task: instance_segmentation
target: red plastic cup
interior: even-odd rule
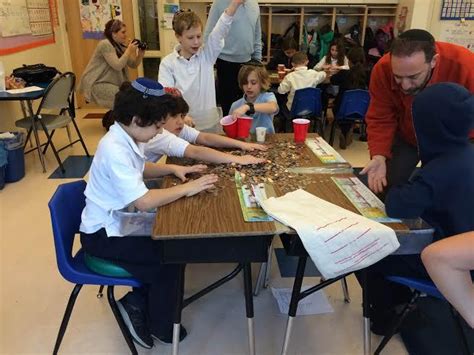
[[[294,139],[295,143],[304,143],[304,142],[306,138],[310,122],[308,119],[293,119]]]
[[[235,138],[237,137],[238,129],[238,121],[234,119],[232,115],[229,115],[224,117],[220,120],[220,124],[221,124],[226,135],[230,138]]]
[[[237,121],[238,123],[237,137],[246,139],[249,135],[251,126],[252,126],[252,120],[254,120],[250,117],[238,117]]]

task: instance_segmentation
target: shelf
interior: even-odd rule
[[[385,14],[387,13],[383,14],[382,13],[378,14],[369,14],[366,16],[371,17],[395,17],[398,15],[396,14]]]

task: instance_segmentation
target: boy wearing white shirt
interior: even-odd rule
[[[212,187],[217,180],[216,175],[205,175],[194,181],[165,189],[149,190],[144,183],[144,178],[152,178],[172,173],[184,180],[186,174],[203,170],[205,166],[182,167],[165,164],[152,164],[145,161],[142,143],[146,142],[159,133],[171,107],[172,97],[166,93],[160,84],[150,79],[140,78],[131,83],[125,82],[115,97],[113,114],[116,121],[109,131],[100,141],[91,166],[89,179],[85,192],[86,204],[81,216],[80,234],[82,247],[85,253],[100,258],[109,259],[126,270],[141,282],[144,286],[134,289],[116,303],[135,342],[148,349],[153,346],[153,337],[167,343],[171,343],[173,329],[172,314],[174,307],[173,300],[176,292],[178,269],[173,265],[165,265],[161,263],[161,246],[149,236],[140,237],[124,235],[120,228],[117,212],[131,206],[141,211],[147,211],[172,202],[182,197],[190,196]],[[180,338],[186,337],[186,330],[182,328]]]
[[[202,47],[202,23],[198,15],[192,11],[176,13],[173,19],[173,28],[177,39],[179,43],[170,54],[161,61],[159,69],[158,81],[167,87],[176,87],[181,92],[185,99],[191,106],[190,114],[199,128],[208,128],[203,119],[211,116],[213,121],[210,127],[217,123],[219,117],[217,111],[214,72],[214,65],[224,45],[224,40],[230,29],[235,13],[244,0],[232,0],[227,9],[223,12],[216,25],[208,37],[206,43]]]
[[[147,161],[156,162],[164,155],[178,157],[184,157],[214,163],[234,163],[243,165],[264,163],[265,159],[257,158],[250,155],[234,155],[218,151],[208,147],[225,148],[235,148],[247,151],[259,150],[263,151],[267,150],[267,146],[260,144],[244,142],[216,134],[201,132],[185,124],[185,118],[189,108],[185,100],[179,96],[173,96],[174,107],[167,117],[166,123],[163,126],[164,130],[163,134],[159,134],[149,141],[146,145],[145,150],[145,154]]]
[[[287,106],[290,111],[296,90],[311,87],[315,87],[326,79],[326,74],[324,71],[320,72],[307,68],[308,58],[304,52],[298,52],[293,55],[292,59],[293,71],[286,75],[285,77],[278,87],[278,92],[281,94],[289,93],[288,95]]]

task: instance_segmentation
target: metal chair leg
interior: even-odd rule
[[[80,291],[83,285],[81,284],[76,284],[70,295],[68,302],[59,331],[57,337],[53,352],[53,355],[57,354],[60,346],[68,324],[75,302]]]
[[[344,302],[346,303],[350,303],[351,301],[348,288],[347,281],[345,277],[342,279],[341,280],[341,284],[344,296]]]
[[[361,276],[360,280],[362,291],[362,302],[363,324],[363,347],[364,355],[371,355],[371,337],[370,328],[369,305],[369,299],[367,279],[367,273],[366,269],[361,269]]]
[[[99,288],[97,295],[97,298],[101,299],[103,297],[103,293],[104,285],[101,285]]]
[[[174,318],[173,325],[173,332],[172,355],[178,355],[179,347],[179,343],[181,324],[181,316],[183,305],[184,290],[185,276],[185,264],[180,264],[179,267],[176,292],[176,302]]]
[[[133,355],[139,355],[134,344],[129,330],[126,325],[118,308],[115,300],[114,293],[114,286],[107,286],[107,295],[110,306],[118,324],[125,339],[130,350]]]
[[[335,117],[331,125],[330,135],[329,142],[330,145],[333,146],[335,137],[336,123],[336,119]]]
[[[244,286],[246,309],[246,313],[248,325],[249,355],[255,355],[255,340],[253,323],[254,319],[254,314],[252,292],[251,269],[251,263],[245,263],[243,272],[244,274]]]
[[[72,143],[71,133],[70,129],[69,124],[65,126],[67,134],[69,142],[70,143]]]

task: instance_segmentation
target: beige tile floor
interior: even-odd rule
[[[57,270],[47,203],[58,185],[69,180],[55,180],[47,178],[57,166],[53,156],[49,153],[46,160],[48,172],[43,174],[37,155],[28,154],[26,158],[26,175],[21,181],[7,185],[0,193],[0,215],[1,219],[0,248],[0,311],[0,354],[51,354],[66,303],[73,286],[61,278]],[[247,333],[242,278],[239,276],[228,284],[201,299],[184,310],[183,323],[190,333],[180,346],[181,354],[233,354],[247,354]],[[341,288],[338,283],[327,288],[326,293],[335,311],[329,314],[297,317],[290,345],[290,354],[362,354],[361,291],[354,277],[349,277],[349,286],[352,303],[344,304]],[[105,299],[96,299],[97,287],[84,287],[78,299],[60,350],[64,354],[126,354],[128,350]],[[254,300],[256,344],[257,354],[280,354],[287,317],[280,313],[270,290],[265,288]],[[186,292],[189,294],[229,271],[234,265],[190,265],[187,270]],[[98,141],[104,132],[99,120],[86,120],[79,118],[78,122],[91,152],[95,151]],[[341,152],[354,166],[362,166],[368,159],[366,143],[355,141],[349,149]],[[270,282],[272,287],[291,287],[292,279],[280,278],[277,266],[274,261]],[[387,346],[385,354],[406,354],[406,349],[396,336]],[[139,349],[140,354],[171,354],[171,346],[158,345],[150,350]],[[62,158],[72,154],[79,155],[84,154],[79,144],[61,153]],[[317,278],[307,278],[304,283],[310,285],[317,282]],[[116,291],[117,299],[127,290],[123,288]],[[58,133],[58,139],[65,139],[65,132]],[[79,109],[78,117],[82,117],[87,111]],[[379,341],[379,337],[372,336],[373,344]],[[258,265],[253,266],[255,280]]]

